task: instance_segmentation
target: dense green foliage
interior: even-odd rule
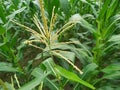
[[[120,0],[0,0],[0,90],[120,90],[120,54]]]

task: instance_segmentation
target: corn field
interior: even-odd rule
[[[0,0],[0,90],[120,90],[120,0]]]

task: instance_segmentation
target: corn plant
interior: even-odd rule
[[[69,54],[73,53],[69,51],[69,52],[67,51],[63,48],[61,47],[68,46],[70,44],[78,43],[76,41],[74,42],[75,41],[69,42],[58,42],[58,38],[62,33],[71,28],[77,23],[77,19],[75,22],[75,20],[71,20],[67,23],[61,28],[55,31],[54,29],[54,25],[57,18],[57,14],[54,13],[55,7],[53,7],[52,16],[51,18],[49,28],[48,25],[48,20],[44,13],[45,13],[44,8],[43,2],[42,0],[38,1],[40,2],[40,6],[42,19],[42,24],[39,20],[36,14],[35,16],[34,14],[33,21],[38,29],[39,30],[35,30],[19,23],[16,23],[18,22],[12,20],[12,22],[24,28],[26,28],[24,29],[32,34],[32,35],[31,39],[24,42],[27,44],[34,47],[39,49],[42,50],[42,54],[47,53],[49,58],[51,57],[54,61],[54,57],[56,57],[60,58],[64,60],[68,63],[77,71],[81,74],[83,73],[78,67],[74,65],[72,61],[64,55],[62,54],[67,53]],[[69,79],[80,83],[90,88],[94,89],[94,87],[88,83],[82,80],[77,76],[71,72],[65,70],[61,67],[57,65],[56,66],[54,62],[53,66],[51,66],[52,70],[57,78],[57,74],[60,75],[61,75]],[[30,85],[28,84],[27,86],[23,86],[23,87],[19,89],[22,90],[29,87],[30,88],[28,89],[33,88],[28,86]],[[60,89],[64,88],[64,86],[59,86],[59,90]],[[44,77],[42,78],[37,80],[37,82],[42,79],[46,77]],[[73,77],[72,79],[70,75],[74,76]],[[36,82],[31,81],[34,83]],[[37,85],[40,83],[35,84]],[[43,44],[41,45],[38,44]],[[63,74],[62,72],[63,70]],[[67,74],[68,72],[69,74]],[[34,86],[32,87],[34,88]],[[74,56],[74,53],[73,54]]]
[[[119,80],[119,70],[115,69],[115,66],[117,69],[117,63],[119,63],[119,57],[117,56],[119,52],[116,51],[120,49],[119,47],[119,43],[118,39],[119,35],[119,25],[120,16],[119,7],[120,7],[118,3],[119,3],[119,0],[112,1],[112,2],[109,0],[108,1],[98,2],[100,1],[95,1],[94,4],[97,3],[99,8],[98,10],[94,8],[95,11],[93,11],[94,18],[90,18],[94,20],[94,22],[88,22],[86,19],[85,15],[81,16],[79,14],[80,21],[80,25],[86,29],[84,30],[88,30],[89,31],[85,31],[78,35],[81,37],[82,37],[86,38],[84,33],[90,33],[89,37],[92,37],[89,39],[90,38],[85,39],[85,44],[82,44],[81,47],[84,46],[88,47],[86,49],[90,52],[91,56],[87,54],[83,54],[85,55],[81,58],[82,57],[79,57],[82,63],[85,65],[85,62],[82,61],[86,60],[84,57],[88,56],[87,57],[87,63],[92,62],[84,67],[83,71],[86,72],[86,73],[81,76],[84,79],[92,82],[97,87],[101,90],[102,89],[109,88],[114,89],[114,87],[115,86],[115,88],[118,88],[118,86],[113,85],[111,86],[108,85],[112,83],[112,82],[108,84],[104,85],[107,81],[108,80],[115,80],[115,81]],[[80,87],[80,85],[76,85],[75,90],[79,89]],[[89,74],[89,71],[94,73]],[[112,72],[113,70],[114,74],[109,72]],[[97,78],[97,76],[100,76],[100,78]],[[87,77],[88,73],[89,75],[87,79]],[[114,69],[114,70],[112,69],[113,67]],[[105,80],[106,79],[107,79],[106,82]],[[105,81],[105,83],[103,83],[104,81]],[[90,40],[92,41],[87,41]],[[96,80],[95,78],[96,76]],[[116,76],[116,80],[115,78]],[[94,77],[94,81],[93,79]],[[91,23],[93,24],[90,24]],[[89,42],[91,43],[88,43]]]
[[[22,52],[24,44],[21,44],[20,46],[21,40],[20,33],[22,32],[18,27],[13,28],[13,24],[9,21],[12,19],[17,18],[15,19],[20,19],[21,21],[20,17],[27,16],[28,16],[27,14],[28,13],[30,13],[30,11],[28,11],[28,7],[23,3],[26,3],[20,0],[0,0],[0,14],[1,12],[0,17],[0,73],[1,85],[4,87],[2,88],[6,87],[8,88],[4,90],[14,90],[12,89],[8,89],[10,88],[6,86],[9,86],[9,84],[7,81],[9,81],[10,81],[10,77],[11,77],[15,74],[13,73],[18,73],[20,74],[24,72],[23,68],[22,67],[19,62],[23,59],[23,54]],[[5,83],[3,79],[7,78],[9,79],[6,81],[5,80]],[[25,12],[23,15],[23,11],[25,10],[26,14],[25,14]],[[24,21],[26,21],[25,19]],[[30,17],[30,14],[29,16]],[[23,74],[22,75],[23,77]]]
[[[9,72],[15,72],[18,70],[14,68],[17,68],[15,67],[21,68],[19,64],[18,63],[18,62],[21,58],[21,48],[17,49],[19,48],[15,48],[17,47],[17,43],[18,43],[17,39],[19,39],[18,34],[21,31],[16,31],[12,29],[10,28],[12,28],[12,24],[10,23],[10,19],[16,18],[15,17],[16,15],[22,12],[25,8],[26,7],[24,7],[20,9],[16,6],[14,5],[16,4],[12,4],[15,2],[10,1],[12,2],[8,2],[6,1],[0,0],[0,13],[1,11],[0,18],[0,22],[1,20],[0,25],[0,57],[1,55],[0,62],[1,60],[0,65],[1,63],[0,71]],[[13,8],[14,9],[13,7],[16,7],[15,10],[17,10],[13,12]],[[6,5],[10,8],[5,7]],[[18,4],[18,2],[15,3]]]

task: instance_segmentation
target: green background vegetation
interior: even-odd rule
[[[0,0],[0,90],[120,90],[120,0],[37,0]]]

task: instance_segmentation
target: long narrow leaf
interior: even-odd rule
[[[57,73],[66,78],[73,81],[77,82],[86,86],[87,87],[92,88],[90,89],[95,89],[95,87],[87,82],[81,79],[75,74],[66,70],[63,68],[57,65],[56,65],[55,69]]]
[[[16,68],[12,67],[13,66],[9,63],[0,62],[0,71],[7,72],[18,72],[18,70]]]

